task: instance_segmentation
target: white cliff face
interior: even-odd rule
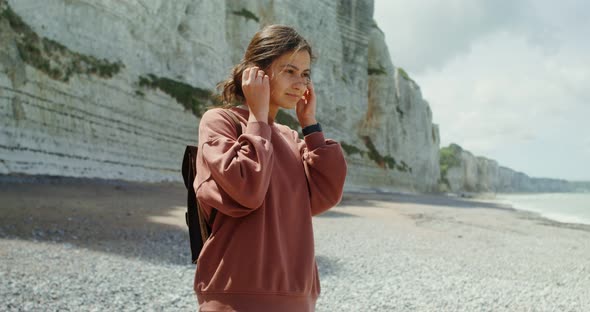
[[[198,119],[161,91],[146,90],[138,86],[139,76],[149,74],[181,80],[205,89],[212,88],[222,75],[217,69],[228,63],[227,44],[223,39],[225,17],[224,4],[216,1],[198,3],[190,1],[152,1],[148,3],[136,3],[93,1],[35,1],[19,0],[7,2],[11,9],[31,28],[26,32],[3,19],[0,24],[3,36],[2,46],[11,47],[2,53],[2,67],[0,71],[0,104],[2,131],[0,135],[2,162],[1,173],[16,173],[111,178],[148,181],[179,180],[179,167],[184,145],[195,141]],[[53,75],[51,71],[61,67],[55,60],[67,58],[78,63],[86,56],[122,63],[124,67],[110,78],[86,72],[72,74],[65,82],[61,74]],[[26,45],[36,40],[35,36],[44,37],[67,47],[67,51],[46,44],[44,59],[48,64],[32,64],[26,61]],[[200,31],[198,38],[189,34],[193,31]],[[19,51],[17,37],[21,37]],[[46,65],[51,70],[42,70]],[[5,10],[6,2],[2,1]]]
[[[419,191],[434,191],[437,187],[439,170],[438,155],[439,138],[438,127],[432,123],[432,115],[429,105],[422,97],[419,86],[404,73],[402,69],[397,68],[393,65],[387,48],[384,41],[384,34],[374,25],[371,29],[369,48],[368,76],[368,107],[361,124],[359,135],[369,153],[374,153],[367,144],[369,140],[375,148],[377,153],[385,159],[381,169],[373,169],[371,175],[376,176],[384,175],[395,181],[395,185]]]
[[[59,42],[73,51],[113,61],[120,60],[126,67],[122,73],[131,79],[128,84],[134,83],[137,76],[149,73],[181,80],[197,86],[211,89],[224,73],[218,69],[230,63],[227,40],[222,40],[225,36],[225,5],[223,1],[193,1],[189,0],[167,1],[158,0],[150,1],[78,1],[55,0],[47,1],[21,0],[9,0],[8,3],[37,34]]]
[[[476,157],[477,161],[477,172],[478,180],[475,188],[480,192],[492,192],[499,188],[499,166],[497,162],[483,157]]]
[[[0,22],[0,174],[16,173],[109,178],[147,181],[180,180],[180,164],[185,144],[196,144],[199,115],[218,82],[227,78],[233,65],[239,62],[251,37],[262,25],[274,23],[293,25],[309,40],[318,58],[312,67],[312,78],[318,94],[318,116],[328,136],[342,142],[349,162],[348,187],[399,188],[422,191],[434,191],[438,178],[438,127],[432,124],[432,114],[417,85],[406,77],[392,64],[381,32],[373,24],[373,1],[289,1],[255,0],[199,1],[195,0],[161,1],[0,0],[0,10],[13,12],[22,22],[16,24],[4,15]],[[182,97],[187,92],[198,99]]]
[[[565,180],[538,178],[533,178],[523,173],[515,171],[509,168],[499,166],[497,162],[483,157],[477,157],[453,143],[451,147],[458,162],[449,168],[446,173],[446,180],[449,184],[442,187],[454,193],[469,192],[484,192],[488,193],[505,192],[566,192],[575,190],[574,185]]]
[[[458,155],[460,162],[459,166],[454,166],[448,169],[446,177],[449,183],[450,191],[457,192],[465,191],[470,192],[491,191],[495,190],[496,186],[493,181],[497,178],[493,175],[497,172],[497,164],[495,161],[486,159],[482,157],[476,157],[468,151],[461,150]]]

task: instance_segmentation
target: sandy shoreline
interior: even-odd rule
[[[77,238],[84,239],[88,233],[97,238],[110,238],[108,231],[103,231],[105,226],[115,228],[130,228],[142,235],[171,228],[185,230],[184,216],[186,192],[182,183],[141,183],[113,180],[66,178],[68,177],[0,176],[0,216],[3,224],[14,230],[11,234],[25,238],[32,233],[28,230],[38,227],[49,230],[59,224],[64,230],[78,233]],[[347,191],[336,209],[344,207],[370,207],[377,203],[395,208],[411,207],[424,209],[441,207],[452,208],[484,208],[511,211],[515,216],[532,220],[541,225],[558,227],[586,231],[590,231],[590,225],[559,222],[545,218],[535,212],[520,210],[487,196],[483,197],[464,198],[433,194],[419,194],[357,191]],[[75,230],[77,223],[87,223],[91,226],[85,228],[80,226]],[[369,216],[371,212],[360,210],[359,215]],[[102,231],[95,231],[98,227]]]
[[[401,204],[410,202],[420,206],[427,206],[438,207],[442,206],[450,208],[485,208],[505,210],[514,212],[518,217],[534,220],[541,225],[551,226],[586,231],[590,231],[590,224],[578,223],[562,222],[547,218],[536,212],[527,210],[520,209],[511,205],[496,199],[494,195],[484,194],[480,195],[476,194],[466,197],[462,197],[454,195],[438,194],[414,194],[410,193],[350,191],[345,193],[340,206],[358,205],[362,205],[363,201],[375,201],[395,203]],[[395,208],[396,204],[391,206]]]
[[[455,311],[459,310],[510,311],[582,311],[590,309],[590,226],[555,222],[530,212],[516,210],[496,202],[431,195],[346,192],[340,205],[314,219],[317,255],[322,285],[322,295],[318,303],[318,311]],[[4,278],[14,278],[14,284],[4,285],[0,281],[0,295],[11,298],[10,310],[19,304],[19,296],[1,288],[17,287],[43,293],[42,289],[32,290],[18,283],[18,277],[27,276],[35,278],[28,267],[21,266],[26,250],[48,245],[57,248],[56,252],[65,257],[74,250],[102,257],[122,259],[168,269],[172,266],[183,269],[182,278],[188,289],[171,310],[191,310],[194,303],[190,290],[191,271],[184,214],[186,193],[181,183],[133,183],[117,181],[66,179],[25,179],[4,177],[0,182],[0,253],[3,257],[0,273]],[[62,272],[50,265],[47,274],[50,280]],[[171,282],[171,294],[183,287]],[[55,299],[54,305],[65,307],[69,304]],[[103,302],[102,308],[112,307]]]

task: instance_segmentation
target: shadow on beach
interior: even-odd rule
[[[339,206],[353,206],[374,207],[378,201],[393,203],[410,204],[433,206],[437,206],[449,208],[483,208],[507,210],[514,210],[511,206],[498,203],[476,200],[478,199],[469,199],[458,197],[452,197],[444,195],[430,194],[413,194],[393,193],[381,192],[373,193],[351,192],[347,192],[344,196]]]
[[[182,183],[137,183],[107,180],[54,177],[25,177],[2,176],[0,180],[0,238],[19,239],[35,241],[60,243],[101,252],[115,253],[125,257],[143,260],[151,262],[181,265],[190,265],[190,249],[184,215],[186,208],[186,190]]]
[[[16,239],[64,244],[69,247],[81,248],[118,255],[128,258],[151,262],[178,265],[191,265],[190,247],[187,227],[185,223],[186,199],[186,189],[183,183],[145,183],[110,180],[39,176],[0,176],[0,239]],[[336,270],[328,258],[317,256],[323,272]],[[348,217],[353,215],[336,211],[327,211],[323,216],[330,217]]]
[[[182,183],[141,183],[94,179],[44,177],[0,176],[0,238],[59,243],[151,262],[178,265],[191,265],[188,233],[184,218],[186,207],[186,191]],[[419,195],[388,193],[364,193],[346,192],[339,206],[345,209],[329,210],[318,217],[323,218],[359,218],[354,214],[346,213],[346,206],[375,207],[380,202],[423,205],[453,208],[485,208],[514,210],[508,206],[489,202],[435,195]],[[588,230],[588,227],[564,224],[537,217],[537,222],[544,225]],[[326,268],[330,259],[319,258],[319,262]]]

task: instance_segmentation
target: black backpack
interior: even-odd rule
[[[217,209],[212,209],[209,220],[206,220],[203,212],[197,200],[195,191],[193,187],[193,183],[197,173],[196,166],[196,162],[198,147],[187,144],[185,151],[182,166],[182,173],[185,185],[188,191],[187,198],[187,211],[185,214],[185,220],[188,226],[191,252],[192,263],[196,264],[203,245],[210,235],[213,222],[217,213]],[[238,138],[242,133],[242,128],[240,123],[235,114],[228,109],[221,110],[228,115],[234,122],[237,132]]]

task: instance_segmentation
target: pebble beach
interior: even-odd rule
[[[314,219],[316,253],[320,274],[322,292],[317,304],[317,312],[348,311],[590,311],[590,226],[557,222],[489,200],[465,199],[445,196],[386,193],[365,193],[348,191],[338,206]],[[181,183],[156,184],[58,178],[38,179],[4,178],[0,183],[0,311],[197,311],[197,305],[192,286],[195,267],[191,264],[187,230],[184,221],[186,193]]]

